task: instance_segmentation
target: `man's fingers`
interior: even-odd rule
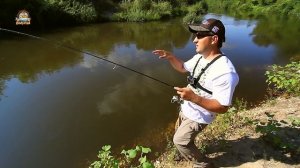
[[[183,89],[184,88],[174,87],[174,89],[178,91],[182,91]]]
[[[184,89],[185,88],[174,87],[174,89],[175,89],[177,94],[180,95],[181,99],[183,97],[184,91],[183,93]]]
[[[154,50],[152,53],[159,56],[159,58],[167,58],[169,56],[169,52],[168,52],[164,50]]]
[[[162,55],[166,53],[164,50],[155,50],[151,53]]]

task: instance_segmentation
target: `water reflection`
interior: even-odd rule
[[[1,80],[6,82],[7,87],[4,91],[5,96],[0,103],[0,131],[5,136],[0,136],[0,141],[5,147],[1,148],[0,154],[5,156],[0,158],[1,167],[5,166],[20,167],[26,165],[26,167],[54,167],[86,167],[86,160],[91,160],[101,145],[110,144],[116,147],[124,144],[128,144],[139,135],[156,127],[165,128],[172,119],[173,113],[163,113],[159,107],[165,107],[172,111],[176,111],[173,106],[169,104],[169,99],[172,89],[167,89],[155,82],[133,73],[86,55],[72,52],[34,40],[1,40],[1,59],[6,61],[1,63]],[[67,31],[61,30],[50,35],[42,35],[50,40],[62,39],[63,44],[70,45],[93,53],[97,55],[130,67],[152,76],[158,77],[162,76],[167,82],[174,82],[178,77],[165,63],[160,61],[144,48],[149,47],[181,46],[187,43],[189,36],[188,31],[179,43],[172,37],[160,39],[156,36],[151,36],[150,27],[161,29],[159,35],[164,37],[177,31],[184,31],[184,27],[176,22],[177,27],[169,30],[160,23],[147,23],[138,28],[138,24],[117,24],[113,23],[93,26],[75,28]],[[176,23],[169,22],[170,26]],[[164,101],[158,101],[161,97]],[[16,158],[19,162],[13,162]]]
[[[82,58],[79,53],[74,53],[54,47],[45,43],[35,40],[30,39],[26,40],[21,38],[21,40],[12,40],[0,41],[0,49],[1,53],[0,58],[0,68],[1,66],[0,75],[0,81],[4,86],[4,81],[8,80],[12,78],[16,78],[25,83],[33,83],[38,80],[41,75],[45,74],[50,75],[60,70],[65,67],[71,67],[75,65],[80,62]]]
[[[258,22],[257,25],[253,31],[253,40],[257,45],[264,46],[268,46],[272,45],[275,46],[278,51],[276,54],[277,55],[277,59],[281,59],[281,57],[289,57],[287,58],[294,56],[299,55],[299,50],[300,42],[296,37],[300,37],[300,22],[295,20],[294,18],[289,18],[281,19],[277,16],[271,16],[273,17],[268,17],[268,19],[264,19]],[[279,60],[276,62],[281,63],[283,62]]]
[[[173,89],[122,68],[89,56],[85,54],[77,53],[35,40],[15,36],[10,39],[0,39],[0,93],[2,92],[0,103],[0,142],[3,146],[0,150],[0,167],[61,167],[86,167],[88,161],[95,159],[98,150],[102,145],[111,144],[115,148],[141,143],[154,149],[163,149],[166,145],[164,132],[170,134],[170,123],[174,122],[177,114],[177,106],[170,103],[170,99],[175,92]],[[89,52],[137,70],[176,86],[185,86],[185,76],[177,73],[171,68],[167,61],[160,60],[151,53],[152,49],[162,48],[172,51],[185,61],[195,53],[195,47],[191,40],[191,35],[179,19],[166,22],[136,23],[109,23],[55,30],[41,36],[53,40],[58,40],[67,45]],[[291,21],[283,21],[279,24],[279,20],[261,21],[238,20],[224,16],[208,15],[204,17],[217,17],[223,21],[227,30],[227,40],[223,50],[235,65],[240,76],[240,82],[235,96],[254,102],[263,99],[266,87],[264,73],[268,65],[275,63],[283,63],[288,61],[290,56],[299,54],[299,43],[296,38],[299,33],[299,28],[288,28],[292,35],[272,37],[280,32],[280,25],[293,26]],[[277,25],[278,29],[272,27],[269,34],[268,25]],[[157,143],[152,139],[160,139]]]
[[[118,56],[113,57],[113,61],[126,65],[136,62],[138,63],[132,55],[143,56],[145,50],[152,50],[155,48],[165,48],[171,50],[175,47],[178,48],[183,47],[189,39],[189,33],[183,29],[185,29],[184,25],[178,23],[178,21],[173,21],[163,24],[159,22],[143,23],[111,23],[73,28],[66,31],[64,29],[60,30],[56,30],[49,35],[42,35],[48,39],[53,40],[53,43],[44,43],[40,41],[30,39],[26,40],[22,37],[15,38],[23,40],[10,40],[6,41],[0,39],[0,49],[2,53],[0,57],[1,63],[0,61],[1,71],[0,75],[1,87],[1,93],[4,88],[4,81],[10,79],[11,76],[16,77],[24,83],[33,82],[37,80],[39,74],[50,74],[67,66],[73,66],[81,62],[83,58],[80,53],[76,53],[57,47],[50,46],[58,42],[55,40],[57,40],[64,45],[70,46],[99,55],[101,57],[108,57],[115,50],[121,48],[124,50],[118,50],[119,53],[114,53]],[[136,53],[129,48],[136,48],[142,53]],[[91,66],[86,62],[82,62],[87,66]],[[120,59],[120,57],[131,58],[129,59]],[[94,66],[97,61],[94,61]]]
[[[138,50],[152,50],[155,48],[165,48],[170,50],[174,48],[180,48],[184,47],[189,39],[190,33],[186,29],[185,25],[179,23],[179,20],[175,20],[173,21],[164,23],[160,22],[140,23],[107,23],[89,26],[87,27],[79,27],[71,29],[69,32],[63,31],[50,36],[46,38],[59,39],[63,38],[62,40],[64,44],[71,45],[75,47],[94,52],[103,56],[109,55],[111,51],[113,51],[115,47],[122,45],[123,46],[129,46],[134,44]]]

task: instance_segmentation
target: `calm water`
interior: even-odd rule
[[[170,99],[175,93],[173,89],[124,69],[90,56],[71,51],[37,40],[19,36],[10,36],[6,33],[0,31],[0,167],[10,168],[25,167],[35,168],[72,167],[87,167],[90,161],[95,160],[97,153],[101,146],[111,144],[115,149],[131,147],[136,144],[147,146],[156,151],[160,151],[166,146],[167,136],[172,130],[177,113],[177,105],[170,104]],[[181,24],[181,19],[164,22],[138,23],[108,23],[72,28],[55,30],[45,33],[35,34],[89,52],[137,70],[175,86],[185,86],[185,75],[176,73],[166,61],[157,59],[151,52],[155,49],[162,48],[172,51],[185,61],[195,54],[195,49],[186,25]],[[299,56],[300,50],[299,46],[300,28],[299,22],[292,20],[281,21],[275,18],[263,21],[238,20],[225,16],[214,16],[223,21],[227,30],[227,40],[223,50],[233,62],[240,76],[240,82],[236,91],[235,98],[242,98],[252,103],[256,103],[264,99],[266,86],[264,74],[269,64],[286,64],[292,56]],[[284,28],[286,33],[281,33]]]

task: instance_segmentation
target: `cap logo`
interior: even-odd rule
[[[218,32],[219,28],[216,26],[215,25],[212,29],[213,32],[216,33]]]

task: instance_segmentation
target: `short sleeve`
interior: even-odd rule
[[[202,56],[198,54],[194,56],[192,56],[194,57],[189,60],[185,62],[184,63],[183,65],[186,71],[187,70],[188,72],[192,72],[194,67],[195,67],[195,65],[200,57]]]
[[[220,104],[224,106],[228,106],[231,105],[233,94],[236,86],[237,86],[239,79],[237,73],[231,72],[232,73],[227,73],[220,76],[216,78],[212,81],[213,85],[212,89],[213,87],[212,93],[213,91],[212,99],[216,99]]]

